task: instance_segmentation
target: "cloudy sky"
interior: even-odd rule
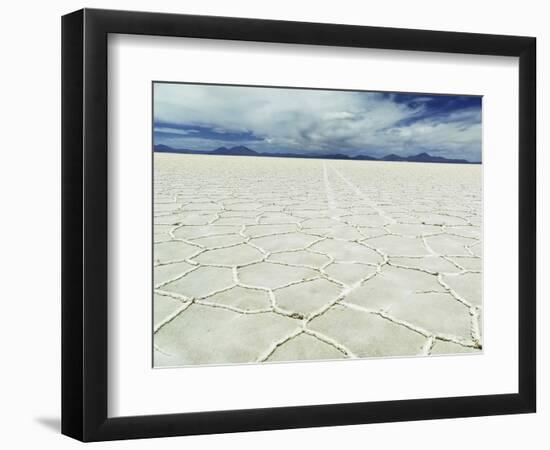
[[[392,153],[402,156],[412,155],[424,152],[449,158],[462,158],[472,161],[481,161],[481,97],[438,95],[314,90],[184,84],[154,83],[154,144],[194,150],[211,150],[222,146],[229,147],[242,145],[259,152],[326,153],[342,153],[352,156],[362,154],[380,157]]]

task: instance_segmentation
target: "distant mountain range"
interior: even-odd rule
[[[319,159],[348,160],[388,161],[405,162],[443,163],[458,164],[478,164],[481,162],[473,162],[463,159],[450,159],[438,156],[433,156],[425,152],[414,155],[404,157],[393,154],[387,155],[381,158],[365,155],[349,156],[342,154],[330,154],[312,153],[308,155],[291,153],[271,153],[267,152],[261,153],[250,149],[244,146],[237,146],[229,148],[225,147],[220,147],[210,151],[201,151],[185,149],[175,149],[165,145],[160,144],[154,146],[154,151],[162,153],[196,154],[209,155],[249,156],[264,157],[281,157],[296,158]]]

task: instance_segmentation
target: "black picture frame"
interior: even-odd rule
[[[235,18],[84,9],[64,16],[62,20],[62,433],[83,441],[94,441],[355,424],[524,413],[535,412],[536,404],[536,38],[480,34]],[[107,414],[108,387],[107,292],[108,242],[107,219],[107,38],[110,33],[353,47],[519,57],[519,288],[518,292],[519,374],[518,392],[490,395],[287,407],[109,418]]]

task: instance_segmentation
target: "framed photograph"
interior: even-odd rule
[[[62,26],[62,287],[62,433],[83,441],[93,441],[535,412],[536,398],[536,189],[536,38],[342,25],[83,9],[63,17]]]

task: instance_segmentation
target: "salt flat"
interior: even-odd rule
[[[481,165],[466,165],[164,154],[154,154],[154,359],[155,367],[350,358],[451,354],[482,351],[481,250]]]

